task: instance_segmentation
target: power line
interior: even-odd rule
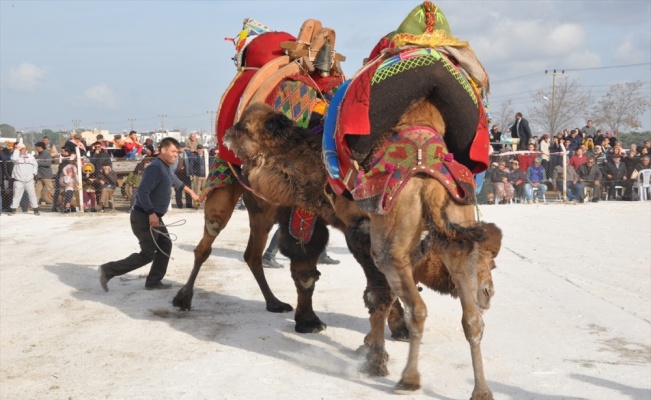
[[[581,68],[569,69],[565,69],[565,71],[577,71],[594,70],[607,69],[626,68],[643,66],[647,66],[651,65],[651,61],[650,63],[645,63],[631,64],[623,65],[607,66],[601,67]]]

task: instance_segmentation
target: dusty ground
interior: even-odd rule
[[[138,246],[129,229],[127,212],[100,215],[22,214],[0,217],[0,398],[5,399],[283,399],[364,399],[399,398],[391,392],[405,363],[407,344],[388,340],[390,377],[370,378],[359,371],[364,357],[357,351],[369,326],[361,297],[365,284],[361,270],[348,252],[342,235],[333,232],[329,249],[331,256],[342,261],[338,266],[321,266],[322,275],[315,293],[315,309],[329,328],[321,334],[301,335],[293,331],[293,314],[266,313],[263,299],[242,258],[248,228],[247,212],[237,211],[198,278],[192,312],[178,312],[170,301],[188,276],[202,224],[201,211],[172,210],[166,217],[166,224],[185,219],[186,225],[169,229],[177,236],[167,279],[176,286],[171,291],[144,291],[145,268],[110,282],[110,293],[103,293],[98,284],[97,265],[133,252]],[[500,224],[506,236],[494,275],[497,293],[491,310],[485,315],[486,328],[483,343],[486,375],[497,399],[651,399],[651,203],[604,202],[584,205],[525,205],[481,206],[482,219]],[[402,398],[469,399],[473,382],[469,351],[460,324],[460,306],[456,300],[424,291],[429,313],[421,354],[422,392]],[[280,299],[295,304],[295,291],[287,268],[266,271],[272,288]]]

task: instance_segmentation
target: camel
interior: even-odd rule
[[[327,241],[326,223],[343,230],[350,250],[363,268],[368,282],[363,298],[370,314],[371,331],[366,337],[368,370],[371,375],[386,376],[388,355],[384,348],[384,320],[402,317],[392,314],[392,306],[399,297],[406,309],[404,316],[410,344],[409,360],[395,391],[409,393],[421,387],[417,365],[418,352],[427,310],[420,296],[415,282],[420,282],[433,289],[459,297],[463,308],[463,324],[465,335],[471,346],[475,383],[472,399],[491,399],[492,395],[484,377],[480,347],[483,330],[482,310],[487,308],[494,291],[490,272],[501,245],[501,231],[493,224],[476,223],[473,205],[457,203],[448,190],[438,180],[416,175],[407,182],[390,212],[384,215],[371,214],[361,209],[355,201],[334,194],[326,184],[326,172],[318,163],[321,156],[321,138],[306,130],[298,127],[281,113],[262,103],[255,103],[246,108],[240,120],[225,134],[224,141],[243,162],[243,171],[253,191],[279,205],[280,251],[291,259],[291,271],[298,293],[297,314],[309,315],[316,332],[323,326],[311,307],[311,298],[319,273],[316,269],[317,258]],[[445,132],[445,125],[440,114],[430,102],[423,100],[411,106],[393,130],[400,132],[408,127],[430,125],[438,132]],[[288,229],[292,209],[283,206],[297,206],[311,210],[317,218],[313,239],[298,246]],[[421,241],[421,232],[428,232],[427,237]]]
[[[243,47],[241,43],[237,43],[238,53],[235,57],[239,65],[246,66],[249,70],[260,67],[256,72],[246,76],[247,70],[239,70],[227,91],[223,94],[217,121],[218,142],[222,139],[225,129],[231,126],[250,102],[256,100],[268,101],[291,85],[294,90],[298,89],[294,74],[300,74],[312,82],[316,80],[323,85],[331,81],[343,81],[339,64],[343,57],[333,52],[334,64],[328,78],[319,77],[320,71],[313,65],[314,57],[325,41],[334,47],[334,30],[323,28],[318,20],[308,20],[303,23],[297,40],[293,41],[291,35],[283,32],[263,33],[251,40]],[[279,300],[273,293],[267,282],[262,264],[262,256],[269,232],[277,221],[276,216],[278,204],[266,200],[245,189],[243,183],[234,176],[240,173],[239,160],[231,156],[237,163],[227,161],[229,155],[226,147],[220,146],[220,153],[224,152],[224,159],[217,157],[216,164],[227,176],[226,183],[212,188],[207,193],[204,206],[204,225],[202,238],[194,250],[194,264],[188,280],[172,299],[173,306],[183,311],[191,311],[195,284],[202,266],[211,254],[213,244],[232,216],[238,200],[242,196],[249,216],[250,232],[244,259],[256,280],[265,300],[267,310],[276,313],[291,312],[294,308],[289,304]],[[312,309],[310,300],[307,304],[300,295],[295,315],[295,330],[300,333],[318,332],[326,328],[326,324],[319,320]],[[403,318],[403,310],[398,301],[391,305],[390,317],[388,322],[393,338],[407,341],[408,333]],[[243,33],[237,36],[243,39],[245,31],[259,32],[267,28],[253,20],[245,19]],[[305,92],[315,93],[320,91],[322,87],[315,88],[305,83],[300,83]],[[246,84],[239,92],[234,90],[243,80]],[[328,230],[320,234],[324,237],[323,248],[327,240]],[[282,46],[290,56],[285,56],[278,52]],[[379,272],[374,280],[385,281]],[[334,217],[331,222],[344,228]],[[303,116],[295,116],[295,122]],[[249,55],[257,59],[251,61]]]

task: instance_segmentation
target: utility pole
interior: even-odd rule
[[[556,130],[556,117],[555,98],[556,84],[555,86],[556,78],[557,74],[564,74],[564,70],[560,70],[560,72],[554,69],[552,72],[552,91],[550,121],[550,128],[551,130],[550,135],[553,135]],[[550,71],[545,70],[545,75]]]
[[[99,121],[101,122],[96,122],[96,124],[98,128],[98,130],[102,131],[100,130],[102,130],[102,126],[104,122]]]
[[[158,115],[158,116],[160,119],[161,131],[164,131],[164,118],[168,116],[167,115],[161,114]]]
[[[72,120],[72,122],[75,130],[76,132],[79,128],[81,120],[76,119]]]
[[[215,133],[214,132],[215,125],[213,121],[213,116],[215,113],[215,111],[207,111],[207,115],[208,113],[210,115],[209,126],[210,131],[212,136],[214,136]]]
[[[128,119],[130,122],[130,131],[133,131],[134,129],[134,122],[137,120],[134,118],[130,118]]]

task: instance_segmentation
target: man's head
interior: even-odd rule
[[[651,160],[651,156],[647,155],[640,157],[640,162],[643,164],[641,165],[648,166],[650,164]]]
[[[179,149],[180,145],[178,141],[171,137],[167,137],[162,140],[159,148],[160,152],[159,157],[168,165],[172,165],[178,157]]]
[[[595,162],[595,157],[591,155],[587,157],[587,161],[586,162],[588,166],[590,166],[594,164]]]
[[[592,120],[588,120],[587,122],[587,126],[590,127],[594,126],[593,125],[593,121]]]
[[[576,151],[576,156],[581,157],[583,156],[583,150],[582,148],[578,148]]]
[[[47,145],[48,145],[50,141],[48,136],[43,136],[42,141]]]
[[[98,141],[103,139],[104,138],[102,134],[98,134],[96,137],[97,142]]]
[[[529,143],[528,146],[528,150],[531,151],[535,151],[535,144],[533,143]]]
[[[197,149],[197,153],[202,154],[204,150],[204,146],[201,144],[197,144],[196,151]]]
[[[512,159],[511,161],[510,159],[510,164],[513,169],[515,169],[519,168],[519,161],[514,159]]]
[[[515,118],[518,120],[522,118],[523,116],[521,112],[518,112],[515,114]]]
[[[23,143],[19,143],[15,145],[15,149],[19,150],[20,152],[20,154],[24,154],[26,151],[26,147]]]
[[[536,167],[540,165],[541,165],[542,159],[540,157],[536,157],[534,160],[534,164]]]
[[[35,144],[35,148],[38,153],[39,153],[46,149],[47,146],[46,145],[44,142],[38,142],[36,143]]]
[[[77,133],[73,134],[73,139],[77,140],[81,140],[82,138],[82,134],[80,133]]]
[[[103,164],[105,165],[102,165],[102,169],[104,173],[107,173],[111,171],[111,166],[107,164]]]
[[[613,153],[611,157],[612,159],[615,163],[619,163],[621,160],[621,154],[617,153]]]
[[[594,151],[597,153],[601,153],[602,149],[600,145],[596,145],[594,148]]]
[[[98,141],[96,142],[94,142],[91,146],[91,148],[93,152],[100,152],[102,147],[100,142]]]

